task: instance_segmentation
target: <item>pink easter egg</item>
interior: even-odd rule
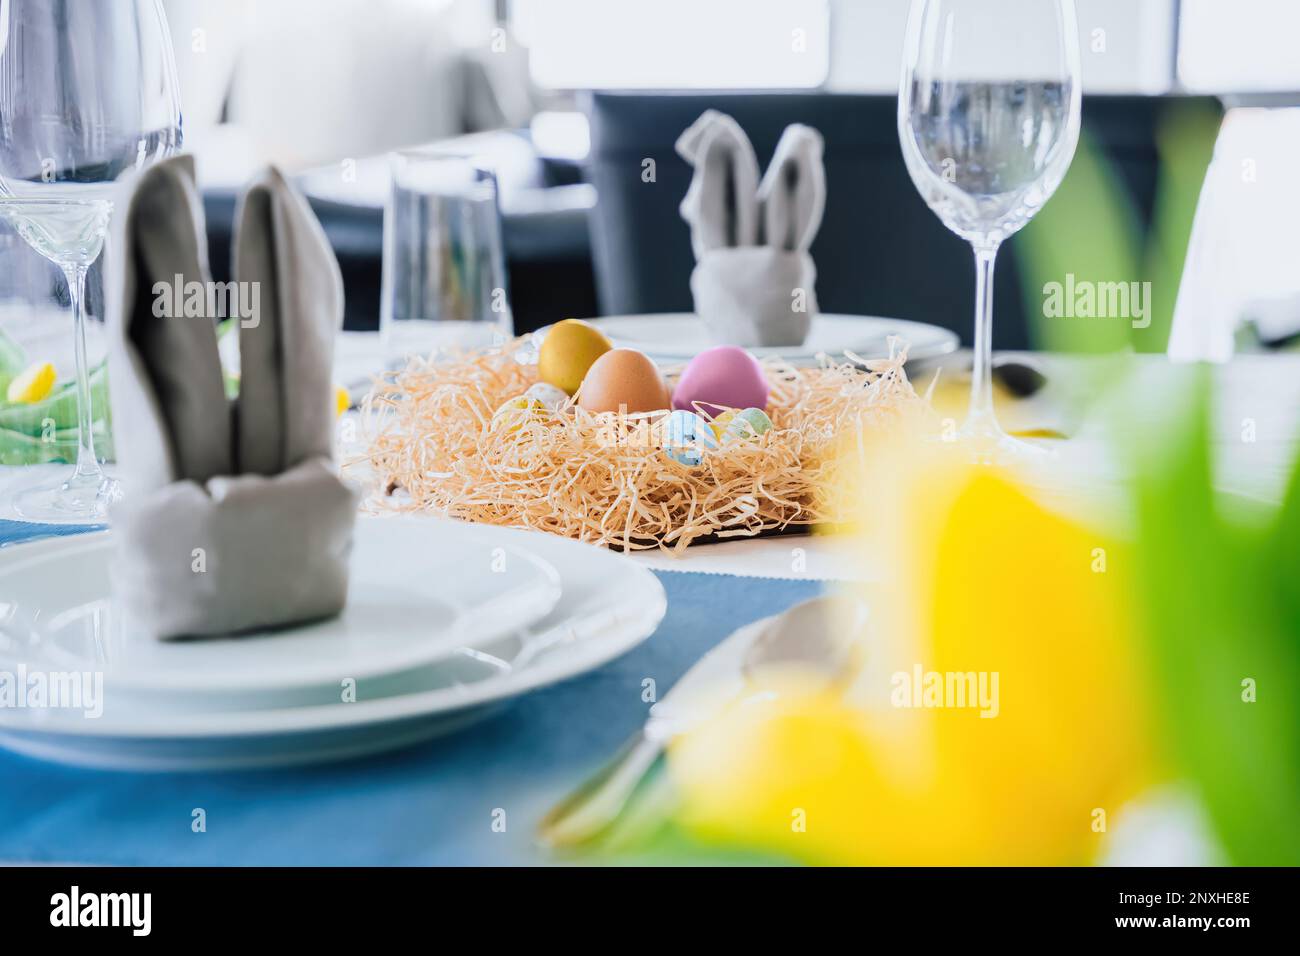
[[[723,409],[765,408],[768,400],[769,387],[761,365],[753,356],[740,347],[723,345],[711,348],[699,354],[687,364],[674,390],[673,405],[675,409],[696,410],[696,402],[710,416],[715,415]]]

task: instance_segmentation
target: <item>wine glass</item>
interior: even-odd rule
[[[102,250],[112,208],[112,186],[121,174],[170,156],[181,144],[181,115],[173,53],[161,0],[0,0],[0,213],[34,250],[61,268],[68,285],[73,324],[79,444],[76,466],[65,479],[17,492],[12,503],[17,514],[29,520],[71,523],[102,521],[108,505],[120,495],[118,483],[103,472],[95,451],[86,334],[85,293],[87,272]]]
[[[1080,60],[1074,0],[911,0],[898,106],[899,133],[907,169],[923,199],[948,228],[971,243],[976,256],[977,285],[971,405],[958,437],[971,442],[978,460],[1003,460],[1034,453],[1033,446],[1009,438],[998,425],[993,406],[991,337],[994,267],[1000,243],[1023,227],[1053,195],[1071,164],[1079,138],[1081,102]]]

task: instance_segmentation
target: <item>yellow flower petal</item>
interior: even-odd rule
[[[44,400],[52,391],[56,381],[56,372],[52,362],[34,363],[11,380],[8,386],[6,396],[9,402],[31,404]]]
[[[865,474],[860,493],[872,504],[862,521],[871,531],[862,548],[889,557],[881,584],[867,595],[872,611],[863,672],[845,697],[819,690],[752,697],[678,743],[670,753],[670,768],[683,793],[682,822],[707,840],[779,851],[812,862],[897,865],[1043,865],[1087,863],[1101,851],[1106,819],[1155,777],[1143,675],[1136,657],[1126,548],[1089,524],[1044,507],[1007,475],[939,452],[913,462],[877,455],[883,476]],[[901,701],[897,689],[930,674],[972,676],[997,691],[991,702]]]

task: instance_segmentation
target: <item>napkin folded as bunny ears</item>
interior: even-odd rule
[[[690,227],[696,263],[690,282],[696,310],[719,343],[743,346],[798,346],[804,342],[817,307],[814,288],[816,273],[809,251],[824,213],[826,191],[822,136],[811,127],[795,124],[785,129],[762,181],[752,142],[732,117],[709,109],[679,137],[675,150],[695,168],[692,183],[681,205],[681,214]]]
[[[105,262],[106,310],[114,439],[126,493],[110,514],[117,548],[112,588],[133,626],[157,638],[230,634],[312,620],[340,613],[347,598],[347,570],[358,495],[332,468],[332,352],[342,316],[342,285],[338,266],[318,221],[303,198],[272,168],[256,179],[239,202],[232,259],[237,286],[224,288],[227,300],[246,289],[242,302],[257,305],[239,316],[240,388],[235,402],[226,396],[213,315],[185,315],[182,295],[158,290],[212,290],[202,210],[191,157],[182,156],[157,164],[120,184]]]

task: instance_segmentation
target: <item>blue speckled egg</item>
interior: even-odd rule
[[[706,451],[718,448],[718,442],[709,423],[696,413],[684,410],[675,410],[661,423],[663,451],[673,460],[691,467],[700,465]]]

